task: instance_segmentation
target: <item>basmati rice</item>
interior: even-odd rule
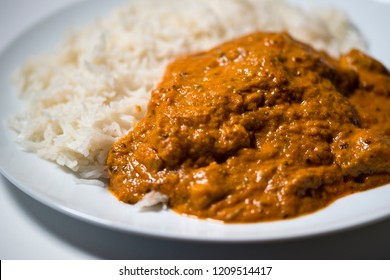
[[[138,120],[144,116],[150,93],[160,79],[167,64],[178,55],[204,50],[234,37],[257,30],[270,31],[286,31],[296,38],[336,55],[353,47],[364,48],[364,41],[343,13],[335,10],[307,11],[281,0],[167,0],[163,1],[137,0],[118,8],[105,18],[94,22],[71,33],[61,45],[51,53],[33,58],[20,68],[15,79],[25,106],[24,110],[12,118],[8,124],[19,134],[17,140],[25,149],[74,171],[82,178],[106,178],[105,163],[107,152],[114,141],[128,132]]]

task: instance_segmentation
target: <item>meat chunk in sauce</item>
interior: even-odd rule
[[[169,197],[168,205],[177,212],[197,217],[215,219],[227,222],[251,222],[284,219],[312,212],[325,206],[341,196],[364,190],[390,182],[390,78],[388,70],[374,59],[356,50],[336,60],[327,55],[293,39],[287,33],[255,33],[223,44],[209,51],[178,58],[168,66],[162,81],[152,93],[147,114],[128,135],[118,140],[110,150],[107,161],[110,178],[110,190],[122,201],[133,204],[139,201],[150,191],[161,192]]]

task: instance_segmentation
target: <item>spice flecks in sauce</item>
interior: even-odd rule
[[[138,123],[134,130],[114,144],[108,156],[110,189],[121,201],[135,203],[151,190],[163,193],[169,197],[169,207],[180,213],[230,222],[253,222],[288,218],[312,212],[325,206],[341,196],[364,190],[390,182],[390,76],[386,68],[378,62],[355,49],[338,60],[293,39],[287,33],[255,33],[223,44],[209,51],[179,58],[168,66],[163,80],[152,93],[146,117]]]

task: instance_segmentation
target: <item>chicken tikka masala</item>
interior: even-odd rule
[[[230,41],[207,51],[178,58],[168,66],[161,82],[152,93],[147,114],[128,135],[118,140],[111,148],[107,161],[111,192],[121,201],[134,204],[152,190],[168,196],[168,206],[179,213],[206,219],[214,219],[226,222],[253,222],[286,219],[315,211],[324,207],[339,197],[385,184],[390,182],[390,73],[380,62],[357,50],[353,50],[336,60],[325,53],[295,40],[286,33],[262,33],[258,32]]]

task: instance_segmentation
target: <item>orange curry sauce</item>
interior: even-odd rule
[[[379,62],[357,50],[353,50],[337,60],[304,44],[293,39],[287,33],[256,33],[230,41],[208,51],[179,58],[168,66],[162,81],[152,93],[147,114],[128,135],[118,140],[109,152],[107,163],[110,180],[110,190],[119,200],[133,204],[142,199],[145,194],[153,190],[169,196],[168,206],[179,213],[229,222],[253,222],[284,219],[312,212],[324,207],[339,197],[385,184],[390,181],[390,72]]]

